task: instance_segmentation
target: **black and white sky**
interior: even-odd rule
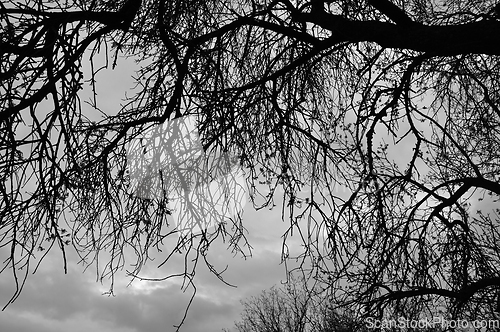
[[[159,282],[135,281],[128,286],[130,279],[125,276],[125,272],[117,274],[115,296],[102,295],[110,284],[96,282],[95,270],[90,268],[84,272],[75,253],[68,256],[68,275],[64,274],[61,255],[56,251],[47,256],[37,273],[29,277],[24,290],[19,299],[0,314],[0,331],[19,332],[37,331],[42,332],[84,331],[121,332],[146,332],[175,331],[173,326],[181,321],[187,304],[192,293],[192,288],[188,288],[185,293],[181,290],[182,278]],[[258,295],[261,291],[279,283],[286,278],[284,266],[280,264],[280,259],[282,240],[280,236],[288,226],[281,221],[281,208],[270,210],[265,209],[257,212],[251,208],[244,211],[244,221],[249,231],[249,240],[254,248],[252,258],[244,259],[240,256],[234,256],[221,241],[217,241],[210,249],[209,258],[217,269],[222,270],[228,265],[228,270],[224,273],[225,281],[238,287],[230,287],[222,283],[202,263],[198,268],[195,281],[197,288],[197,293],[185,323],[181,331],[199,332],[213,332],[232,327],[234,322],[238,320],[242,307],[240,301],[253,295]],[[170,271],[181,271],[183,267],[182,256],[160,269],[156,268],[155,262],[151,262],[143,272],[144,276],[160,276]],[[3,272],[0,276],[0,299],[6,301],[12,294],[14,287],[12,276]]]
[[[45,257],[36,274],[29,276],[23,291],[17,301],[0,313],[0,331],[17,332],[33,331],[44,332],[74,331],[129,332],[148,332],[175,331],[174,326],[181,322],[193,290],[189,286],[184,292],[181,278],[160,282],[135,281],[129,285],[130,279],[124,271],[116,275],[114,291],[116,296],[101,295],[109,289],[109,280],[96,283],[96,272],[94,266],[84,270],[84,266],[78,264],[79,259],[73,251],[68,251],[68,274],[64,274],[62,257],[59,251],[55,250]],[[198,267],[195,280],[197,294],[191,306],[185,323],[181,331],[198,332],[213,332],[232,327],[239,318],[242,307],[240,301],[275,285],[286,279],[285,267],[280,262],[282,243],[281,236],[289,226],[282,221],[280,205],[272,210],[265,209],[257,211],[248,203],[243,213],[243,221],[249,232],[248,239],[253,248],[252,257],[246,259],[231,253],[226,242],[217,241],[210,247],[209,260],[219,271],[229,266],[224,275],[225,281],[238,287],[230,287],[224,284],[201,263]],[[116,114],[125,95],[133,93],[130,89],[134,84],[132,76],[137,66],[131,59],[122,59],[117,69],[101,71],[97,77],[97,97],[99,109],[109,115]],[[150,262],[142,272],[143,277],[160,277],[183,271],[183,256],[178,256],[159,270],[156,262]],[[0,307],[4,306],[13,294],[15,287],[11,272],[7,270],[0,274]],[[91,87],[86,85],[82,95],[82,100],[90,99]],[[99,119],[100,113],[87,107],[87,116]],[[8,248],[0,248],[0,260],[8,257]],[[104,63],[104,54],[96,56],[96,67]],[[174,235],[170,241],[178,241]]]

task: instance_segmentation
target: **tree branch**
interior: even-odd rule
[[[408,26],[414,22],[412,20],[404,11],[388,0],[368,0],[367,2],[372,6],[385,15],[395,23],[401,26]]]
[[[378,300],[379,302],[398,300],[417,296],[430,295],[436,295],[459,300],[462,304],[469,300],[472,296],[480,290],[492,286],[500,286],[500,277],[493,277],[491,278],[484,278],[470,284],[458,291],[454,291],[440,288],[430,288],[420,287],[416,289],[401,291],[390,291],[390,289],[386,287],[382,287],[390,292],[381,296]]]
[[[428,52],[429,56],[450,56],[464,54],[477,54],[500,55],[500,21],[487,20],[457,25],[440,25],[428,26],[416,22],[408,26],[403,27],[397,24],[375,21],[356,21],[350,20],[340,15],[335,15],[322,12],[314,14],[304,13],[296,15],[297,21],[312,23],[332,32],[332,38],[336,39],[337,43],[348,42],[354,43],[361,42],[374,42],[385,48],[403,49],[421,52]]]

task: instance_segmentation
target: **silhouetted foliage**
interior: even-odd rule
[[[120,2],[82,1],[24,1],[3,1],[0,5],[0,175],[0,245],[8,251],[3,271],[10,268],[17,282],[20,267],[25,274],[17,285],[20,291],[34,259],[56,245],[64,252],[72,244],[86,264],[96,263],[101,254],[108,264],[98,268],[100,277],[111,276],[125,265],[125,248],[133,248],[137,260],[130,274],[137,275],[153,250],[161,250],[163,241],[177,234],[166,206],[168,194],[145,198],[130,193],[130,177],[127,170],[127,147],[147,129],[183,116],[196,115],[201,144],[208,161],[217,155],[235,156],[244,169],[254,206],[273,206],[277,189],[283,189],[283,211],[289,216],[290,227],[283,239],[296,232],[305,242],[299,268],[321,282],[337,307],[355,307],[369,317],[402,316],[410,318],[431,315],[440,310],[447,316],[468,319],[491,317],[500,284],[500,208],[500,108],[500,26],[493,1],[373,0],[368,1],[210,0]],[[249,253],[242,221],[239,215],[221,221],[213,231],[180,237],[176,248],[164,255],[167,262],[176,252],[187,256],[184,276],[192,281],[198,260],[206,260],[207,250],[216,237],[224,238],[236,252]],[[95,115],[99,109],[99,72],[129,65],[131,58],[137,62],[136,87],[118,112]],[[90,86],[94,94],[88,106],[80,100],[81,89]],[[101,51],[108,61],[101,65],[95,59]],[[211,164],[204,168],[208,174],[219,167]],[[126,8],[138,8],[137,12],[124,14]]]

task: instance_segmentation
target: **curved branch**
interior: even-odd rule
[[[389,291],[389,293],[383,295],[378,298],[379,303],[380,302],[398,300],[417,296],[432,295],[437,295],[457,300],[464,304],[467,301],[476,293],[481,290],[491,286],[500,286],[500,277],[494,277],[490,278],[484,278],[470,284],[458,291],[454,291],[440,288],[428,288],[422,287],[415,289],[403,291],[390,291],[389,288],[382,285],[377,285]]]

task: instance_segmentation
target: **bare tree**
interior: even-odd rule
[[[170,210],[166,206],[168,194],[145,198],[130,193],[130,177],[127,173],[127,149],[144,131],[181,117],[195,115],[205,162],[215,155],[233,155],[246,170],[254,205],[272,206],[275,189],[284,188],[284,209],[289,209],[290,227],[284,238],[298,231],[305,244],[300,267],[325,285],[335,305],[358,307],[367,316],[402,316],[410,318],[434,314],[439,307],[446,315],[472,319],[491,315],[500,285],[499,213],[498,200],[500,195],[499,84],[500,25],[493,1],[427,0],[309,1],[267,0],[214,1],[75,2],[69,1],[5,1],[0,4],[0,92],[1,245],[10,249],[3,269],[12,268],[16,280],[19,266],[27,273],[34,254],[56,245],[64,252],[70,243],[88,264],[95,262],[100,252],[111,255],[100,276],[111,276],[124,265],[124,248],[131,247],[138,253],[132,274],[136,276],[154,248],[160,249],[163,240],[178,233],[168,227]],[[85,83],[97,88],[96,75],[101,70],[120,66],[120,54],[135,58],[141,66],[136,75],[137,89],[116,115],[103,114],[100,120],[90,119],[81,106],[79,92]],[[229,240],[234,250],[246,253],[243,223],[237,216],[220,222],[213,232],[182,236],[175,251],[166,255],[166,262],[178,250],[194,259],[182,274],[191,281],[199,258],[204,260],[211,241],[220,236]],[[82,62],[100,51],[108,52],[110,63],[83,76]],[[221,167],[207,162],[202,179]],[[91,104],[98,110],[97,94]],[[153,164],[154,177],[161,171]]]
[[[275,286],[268,290],[262,291],[258,296],[254,296],[242,301],[244,307],[239,322],[235,322],[235,329],[239,332],[350,332],[367,330],[364,323],[357,318],[355,314],[346,310],[342,312],[333,310],[327,298],[323,298],[317,291],[314,285],[309,285],[307,280],[294,276],[279,287]]]
[[[293,294],[289,294],[283,289],[272,288],[268,291],[263,291],[259,296],[254,297],[243,303],[244,309],[241,322],[235,324],[237,331],[242,332],[254,332],[259,331],[268,332],[282,332],[286,331],[305,332],[306,328],[307,298],[303,298],[301,295]]]

